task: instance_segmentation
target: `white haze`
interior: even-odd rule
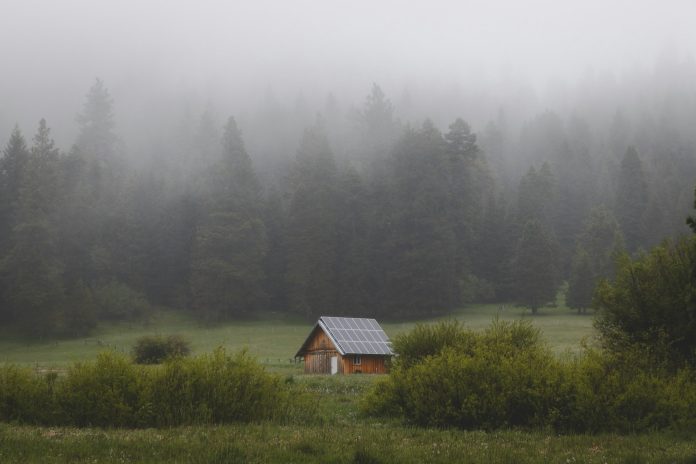
[[[0,140],[6,141],[15,122],[31,135],[39,118],[46,117],[60,146],[67,150],[77,134],[74,119],[95,76],[103,79],[114,97],[119,131],[131,147],[144,143],[137,129],[149,118],[178,120],[187,108],[198,113],[208,104],[221,116],[250,114],[270,94],[291,105],[301,94],[313,108],[320,108],[330,91],[345,105],[360,105],[373,82],[378,82],[396,104],[406,95],[420,100],[420,108],[439,123],[459,114],[480,127],[495,116],[502,102],[516,102],[534,112],[550,108],[566,111],[584,103],[572,96],[599,79],[605,88],[621,88],[633,76],[654,77],[663,61],[692,64],[696,43],[696,1],[626,1],[592,0],[570,1],[328,1],[200,1],[0,0]],[[462,97],[451,102],[452,94]]]

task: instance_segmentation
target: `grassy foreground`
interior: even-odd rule
[[[488,463],[696,463],[696,441],[663,434],[636,436],[554,436],[545,434],[508,431],[492,433],[414,429],[375,423],[361,427],[283,426],[265,424],[216,427],[193,427],[145,431],[14,427],[0,424],[0,463],[74,463],[89,462],[112,463],[136,462],[159,463],[442,463],[465,462]]]
[[[494,432],[427,429],[412,427],[397,421],[366,418],[359,415],[357,404],[360,398],[379,376],[311,376],[299,375],[294,377],[295,387],[316,396],[317,416],[307,424],[258,423],[221,426],[204,426],[138,430],[23,426],[0,424],[0,463],[295,463],[521,463],[562,463],[679,464],[696,463],[696,437],[672,432],[664,432],[640,435],[578,435],[560,436],[544,431],[498,431]]]

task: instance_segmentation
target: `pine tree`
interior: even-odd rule
[[[469,125],[459,117],[449,126],[449,130],[444,137],[446,145],[445,149],[447,157],[446,164],[448,194],[447,209],[448,219],[454,230],[457,249],[455,254],[456,258],[455,278],[459,281],[467,281],[471,279],[472,271],[472,256],[475,252],[474,247],[474,241],[483,225],[483,219],[485,212],[484,197],[493,191],[490,187],[492,183],[485,161],[476,143],[476,134],[472,133]]]
[[[0,160],[0,261],[7,256],[12,247],[13,231],[17,221],[17,213],[19,202],[21,184],[25,175],[30,154],[26,146],[25,139],[16,125],[6,147],[3,151],[3,156]],[[11,320],[10,305],[6,298],[11,290],[9,283],[5,281],[6,276],[0,275],[0,321]]]
[[[116,153],[117,138],[114,132],[113,100],[101,79],[96,79],[95,83],[88,91],[82,112],[77,117],[77,121],[80,127],[80,132],[77,139],[76,144],[81,153],[89,158],[98,160],[100,165],[113,167],[113,160]]]
[[[377,84],[373,84],[371,92],[366,98],[363,109],[357,116],[358,130],[356,135],[360,160],[367,165],[376,160],[381,161],[385,160],[398,136],[399,126],[394,117],[394,108],[391,102]]]
[[[26,170],[30,154],[23,136],[17,125],[13,131],[6,147],[3,151],[3,156],[0,160],[0,258],[6,253],[8,248],[13,226],[16,222],[21,183]]]
[[[538,221],[528,221],[524,228],[518,244],[514,263],[515,297],[517,302],[530,308],[533,314],[537,314],[538,308],[552,301],[555,297],[558,286],[557,251],[555,243],[550,235]]]
[[[337,305],[342,314],[351,315],[368,315],[373,303],[370,293],[371,270],[369,250],[370,243],[369,214],[370,209],[367,189],[357,171],[350,166],[346,166],[338,173],[337,207],[340,212],[338,219],[337,276],[338,281],[337,298]]]
[[[222,158],[208,174],[207,202],[201,222],[195,236],[192,253],[191,290],[194,309],[205,318],[225,318],[247,314],[259,308],[265,297],[263,286],[265,278],[264,267],[267,246],[265,229],[261,214],[261,190],[235,120],[229,117],[222,139]]]
[[[58,323],[59,310],[63,302],[64,293],[63,282],[63,266],[58,258],[57,245],[54,232],[55,227],[56,201],[58,194],[58,151],[55,147],[45,120],[41,119],[26,165],[26,170],[19,183],[19,196],[17,210],[17,221],[13,231],[11,248],[0,264],[0,272],[8,290],[6,296],[11,312],[11,319],[19,323],[27,333],[43,336],[55,330]]]
[[[291,170],[287,236],[287,272],[286,277],[290,309],[309,318],[332,311],[337,305],[337,283],[336,264],[338,253],[338,235],[339,213],[337,206],[337,168],[327,139],[321,127],[313,127],[306,130],[300,144],[295,162]]]
[[[444,138],[430,121],[426,121],[420,130],[407,132],[396,145],[390,164],[390,181],[385,203],[381,206],[379,227],[381,239],[376,260],[383,267],[381,281],[378,285],[383,306],[394,315],[423,315],[441,312],[454,306],[460,301],[460,284],[457,274],[457,248],[455,226],[452,216],[452,197],[448,180],[449,172],[449,159]]]
[[[532,220],[542,223],[545,227],[550,229],[553,223],[557,184],[555,178],[551,172],[548,163],[543,163],[540,169],[536,170],[532,165],[521,180],[518,191],[518,205],[517,212],[519,225],[523,225],[528,221]]]
[[[2,213],[6,214],[5,219],[2,223],[7,224],[15,218],[13,212],[16,208],[19,197],[19,193],[22,177],[26,169],[29,157],[29,151],[26,145],[26,142],[18,126],[15,126],[7,145],[3,151],[3,156],[0,160],[0,186],[2,194]]]
[[[584,227],[578,237],[577,244],[570,275],[568,292],[566,300],[568,306],[580,312],[590,308],[595,287],[601,279],[608,279],[613,277],[615,260],[623,250],[623,239],[617,222],[608,210],[604,206],[592,209],[585,222]]]

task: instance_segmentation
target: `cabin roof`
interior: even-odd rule
[[[295,356],[302,356],[311,340],[317,328],[321,329],[330,339],[341,355],[383,355],[390,356],[394,354],[388,337],[376,320],[367,318],[350,318],[321,316],[307,338]]]

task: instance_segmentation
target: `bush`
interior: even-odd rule
[[[146,372],[131,363],[126,357],[111,353],[100,353],[95,363],[77,363],[68,369],[66,377],[59,385],[57,397],[62,413],[62,423],[79,426],[110,426],[119,427],[136,426],[138,417],[142,387],[147,381]]]
[[[136,363],[141,364],[158,364],[169,358],[178,357],[184,357],[189,355],[191,350],[189,342],[179,335],[171,335],[167,337],[157,336],[145,336],[138,339],[135,344],[132,350],[132,356]]]
[[[471,429],[494,429],[512,427],[550,427],[560,432],[636,432],[669,427],[682,429],[696,426],[696,374],[688,368],[672,372],[639,350],[617,353],[588,350],[582,356],[557,359],[541,341],[537,330],[524,322],[506,323],[497,320],[482,333],[471,332],[454,323],[438,324],[429,328],[420,326],[400,337],[395,345],[399,357],[389,378],[375,384],[362,400],[361,407],[364,413],[381,416],[400,416],[417,425]],[[406,349],[408,354],[401,360],[400,348]]]
[[[638,347],[659,356],[662,361],[678,367],[685,362],[696,368],[696,247],[696,238],[688,238],[675,243],[666,242],[632,261],[626,254],[617,262],[618,268],[614,282],[603,281],[595,291],[594,305],[598,308],[597,328],[605,347],[611,351],[620,352]]]
[[[149,367],[139,366],[124,356],[111,353],[100,354],[95,362],[77,363],[70,367],[64,377],[35,375],[31,370],[8,366],[0,368],[0,420],[31,424],[50,425],[116,427],[142,427],[213,423],[247,422],[272,419],[279,421],[292,420],[299,406],[303,411],[298,417],[303,420],[310,419],[304,410],[308,403],[301,398],[298,403],[291,394],[291,386],[278,376],[269,374],[245,352],[230,356],[220,349],[211,354],[193,358],[171,358],[162,366]]]
[[[447,348],[453,348],[460,352],[471,352],[475,343],[476,336],[474,332],[467,329],[457,321],[453,320],[432,325],[418,324],[410,332],[399,334],[392,340],[392,348],[398,355],[394,362],[394,367],[408,368],[430,356],[438,355]]]
[[[42,377],[33,373],[31,369],[14,366],[0,367],[0,420],[6,422],[13,422],[33,424],[44,424],[52,422],[55,409],[53,402],[53,389],[56,378],[52,372]]]
[[[147,410],[152,411],[152,425],[163,426],[197,423],[214,423],[247,422],[254,420],[277,418],[281,416],[290,399],[288,389],[279,377],[267,374],[263,368],[244,351],[230,357],[221,349],[217,349],[214,353],[191,359],[172,359],[159,369],[153,371],[146,397]]]

